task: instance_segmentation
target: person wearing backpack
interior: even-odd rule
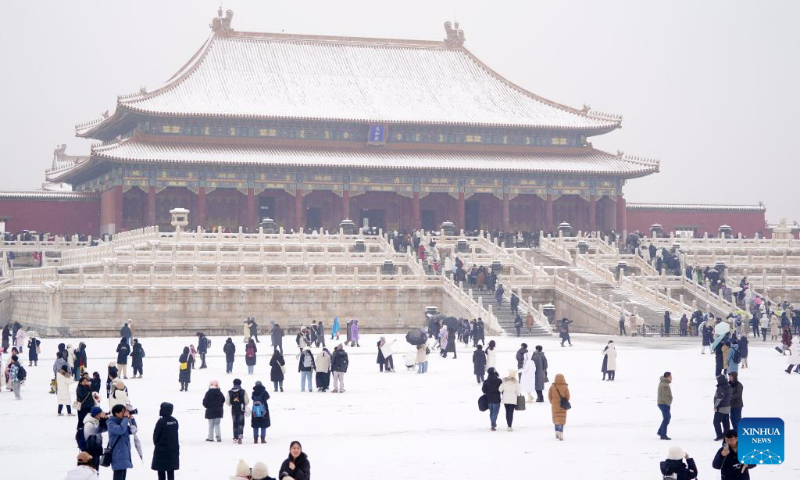
[[[251,398],[252,402],[251,417],[251,426],[253,430],[254,443],[258,443],[259,436],[262,444],[266,444],[266,429],[271,426],[270,419],[269,410],[267,402],[270,397],[266,389],[260,381],[256,381]]]
[[[301,374],[301,391],[305,392],[305,386],[308,382],[308,391],[313,393],[312,373],[316,368],[315,361],[310,349],[306,348],[302,353],[299,360],[298,370]]]
[[[131,355],[132,360],[133,378],[137,378],[137,371],[138,373],[138,378],[142,378],[143,368],[143,359],[145,356],[145,352],[141,344],[138,339],[133,339],[133,345]]]
[[[331,360],[331,369],[333,372],[333,388],[332,393],[345,393],[344,384],[344,375],[347,371],[349,364],[348,354],[343,350],[343,346],[340,342],[335,348]]]
[[[220,424],[224,413],[223,408],[225,401],[225,396],[220,390],[219,384],[216,380],[212,380],[209,385],[209,388],[204,397],[202,404],[205,408],[205,417],[208,421],[208,431],[207,442],[213,442],[215,437],[217,442],[221,442],[221,431]]]
[[[233,366],[235,355],[236,348],[232,340],[232,338],[228,337],[223,347],[223,351],[226,357],[226,373],[232,373]]]
[[[26,380],[27,373],[23,366],[19,362],[18,355],[12,355],[9,370],[9,381],[16,400],[21,400],[21,384]]]
[[[248,342],[246,347],[245,354],[245,359],[248,370],[248,374],[252,375],[254,371],[254,367],[256,364],[257,359],[256,355],[257,351],[257,347],[254,340],[251,338]]]
[[[225,404],[230,406],[231,410],[233,429],[233,442],[240,444],[242,443],[245,419],[245,410],[250,400],[246,391],[241,388],[241,380],[237,378],[233,382],[233,388],[228,393]]]
[[[727,361],[728,359],[727,373],[738,373],[739,366],[741,361],[741,354],[740,347],[737,340],[733,340],[729,349]]]

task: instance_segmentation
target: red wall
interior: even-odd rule
[[[656,223],[661,224],[666,235],[678,228],[695,227],[697,236],[702,236],[706,232],[717,237],[719,228],[723,224],[729,225],[732,229],[733,236],[739,233],[747,237],[753,237],[755,233],[765,234],[765,211],[734,211],[730,210],[714,211],[680,210],[639,210],[627,209],[627,231],[632,232],[638,230],[649,234],[650,226]]]
[[[94,235],[99,235],[100,212],[100,199],[78,200],[30,199],[10,199],[0,198],[0,218],[5,218],[5,231],[14,233],[27,230],[57,234],[71,235],[75,233]]]

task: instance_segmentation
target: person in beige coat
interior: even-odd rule
[[[70,392],[72,383],[74,382],[69,372],[69,369],[67,365],[63,365],[56,375],[58,408],[58,415],[62,416],[63,407],[66,405],[67,413],[69,416],[73,416],[71,409],[72,403],[71,394]]]
[[[522,395],[521,387],[517,375],[517,371],[513,369],[509,369],[507,377],[503,379],[503,383],[498,387],[502,397],[502,402],[504,405],[506,416],[508,431],[512,431],[513,417],[518,401],[518,397]]]
[[[321,392],[326,392],[330,385],[330,376],[331,354],[327,348],[323,348],[321,352],[315,357],[316,369],[316,378],[317,390]]]
[[[769,318],[770,318],[769,322],[770,330],[770,336],[771,340],[779,340],[779,329],[780,323],[778,317],[773,313],[771,313]]]
[[[123,383],[122,379],[116,378],[112,383],[114,388],[108,399],[109,401],[109,412],[116,405],[127,406],[130,402],[127,389]]]
[[[571,399],[569,390],[563,374],[557,374],[554,381],[549,390],[548,394],[548,398],[551,404],[552,421],[554,422],[556,439],[563,441],[563,432],[567,417],[567,410],[561,406],[562,399],[568,401]]]
[[[428,349],[427,344],[422,344],[417,346],[416,355],[415,359],[418,366],[418,374],[422,374],[427,373],[428,359]]]

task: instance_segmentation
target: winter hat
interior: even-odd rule
[[[115,388],[119,390],[123,390],[125,387],[124,383],[123,383],[122,379],[118,378],[116,378],[112,383],[115,387]]]
[[[249,466],[244,460],[240,459],[237,464],[236,469],[236,477],[248,478],[251,474]]]
[[[260,461],[255,463],[252,469],[251,477],[255,480],[261,480],[266,479],[269,475],[267,465]]]
[[[92,461],[93,457],[88,453],[84,451],[81,451],[77,456],[77,461],[80,463],[87,463],[91,461]]]
[[[518,371],[514,369],[509,369],[508,372],[508,377],[511,377],[516,378]]]
[[[263,386],[262,382],[260,381],[256,381],[255,384],[256,387]]]
[[[233,382],[234,386],[240,386],[242,382],[241,380],[237,378],[236,380],[235,378]]]
[[[676,445],[669,448],[667,459],[670,460],[682,460],[684,457],[684,453],[683,449],[679,446]]]
[[[102,408],[97,406],[93,406],[90,412],[90,416],[93,417],[103,412]]]

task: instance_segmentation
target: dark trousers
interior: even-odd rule
[[[258,333],[257,331],[253,331],[252,333],[251,331],[251,336],[254,338],[257,343],[260,343],[260,340],[258,338]]]
[[[232,361],[226,361],[226,373],[232,373],[233,365],[234,362]]]
[[[544,401],[543,396],[543,390],[536,390],[537,396],[537,402],[542,402]]]
[[[134,378],[138,373],[138,375],[142,375],[143,373],[143,367],[133,366],[133,372]]]
[[[715,375],[718,376],[722,373],[723,365],[723,361],[721,348],[718,348],[715,352]]]
[[[626,331],[625,324],[621,322],[619,325],[619,335],[621,336],[625,336],[627,335]]]
[[[282,340],[277,342],[273,342],[273,345],[274,349],[278,350],[283,354]]]
[[[203,353],[199,353],[201,360],[201,366],[198,368],[204,369],[202,368],[207,368],[206,361],[206,354],[204,351]]]
[[[571,347],[571,344],[572,346],[570,337],[568,333],[564,334],[562,334],[561,343],[562,348],[564,346],[564,342],[568,342]]]
[[[671,419],[670,405],[658,404],[658,408],[660,409],[662,416],[662,421],[660,426],[657,433],[661,436],[667,436],[667,429]]]
[[[236,439],[241,438],[243,435],[244,424],[245,424],[244,412],[237,410],[232,411],[233,434],[233,438]]]
[[[730,429],[729,414],[725,414],[715,411],[713,421],[717,440],[724,437],[724,432]]]
[[[516,408],[516,404],[504,404],[506,417],[507,426],[512,427],[514,412]]]
[[[58,414],[61,414],[64,405],[60,404],[58,406]],[[66,405],[68,415],[69,414],[71,414],[71,405]]]
[[[742,407],[731,407],[730,418],[731,426],[734,431],[738,431],[738,424],[742,417]]]
[[[664,334],[665,336],[669,336],[670,334],[670,322],[665,322],[664,327]]]
[[[761,328],[762,336],[762,341],[766,341],[767,331],[769,329],[765,328]]]
[[[125,470],[114,470],[113,473],[113,480],[124,480],[126,479],[127,469],[123,469]]]
[[[158,471],[158,479],[161,480],[174,480],[174,470],[171,470],[167,471]]]
[[[477,383],[482,384],[485,380],[485,374],[481,373],[482,374],[476,374]]]

